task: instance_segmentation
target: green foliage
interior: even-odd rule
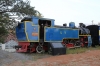
[[[4,38],[0,38],[0,43],[4,43]]]
[[[9,18],[8,14],[4,13],[1,15],[0,13],[0,42],[4,43],[2,42],[4,42],[4,38],[3,35],[4,37],[7,33],[7,31],[6,27],[8,26],[9,22]]]
[[[20,16],[21,14],[22,16],[29,15],[35,15],[36,11],[35,11],[34,7],[32,7],[27,3],[23,1],[18,1],[20,2],[17,2],[11,10],[12,12],[16,12],[16,14]]]
[[[35,10],[35,7],[30,6],[30,2],[28,0],[24,1],[26,0],[0,0],[0,5],[1,9],[0,7],[0,13],[10,12],[8,13],[11,15],[24,16],[34,16],[32,15],[37,16],[38,16],[37,13],[39,14],[39,17],[42,17],[41,13],[39,11]]]
[[[30,2],[27,0],[0,0],[0,37],[3,37],[2,36],[7,34],[7,30],[10,29],[14,29],[14,26],[15,28],[17,21],[16,23],[16,18],[12,18],[11,16],[18,16],[16,17],[20,19],[17,20],[23,19],[22,18],[27,16],[31,16],[35,15],[33,16],[43,17],[39,11],[35,10],[35,7],[30,6]],[[2,38],[0,39],[1,43],[4,39]]]
[[[0,14],[0,28],[1,28],[5,29],[8,25],[10,21],[9,19],[9,15],[6,13],[2,13],[4,14]]]
[[[0,30],[0,35],[4,35],[7,34],[7,30],[3,27],[1,27]]]

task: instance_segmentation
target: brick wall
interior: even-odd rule
[[[11,40],[13,40],[17,42],[18,42],[16,36],[14,34],[10,33],[6,36],[5,41],[6,42],[7,42]]]

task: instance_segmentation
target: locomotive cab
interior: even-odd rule
[[[38,23],[40,27],[39,31],[40,41],[40,42],[44,42],[44,27],[50,27],[51,25],[51,21],[49,20],[45,20],[39,19]]]
[[[21,20],[21,23],[25,22],[29,21],[27,22],[33,22],[30,24],[33,24],[33,26],[39,26],[39,30],[38,28],[39,32],[39,40],[40,44],[42,42],[44,42],[44,29],[45,31],[44,27],[49,27],[53,26],[53,24],[52,19],[42,18],[30,17],[23,17],[25,18]]]

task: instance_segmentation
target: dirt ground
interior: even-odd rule
[[[87,51],[84,53],[75,54],[71,54],[56,56],[50,56],[46,58],[39,59],[35,61],[29,60],[24,61],[20,60],[13,61],[12,63],[8,64],[4,64],[1,66],[100,66],[100,50],[95,50],[91,51]]]

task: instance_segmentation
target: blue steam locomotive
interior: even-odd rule
[[[66,48],[70,48],[83,47],[85,46],[86,47],[91,44],[91,36],[89,31],[83,23],[80,23],[80,27],[79,28],[75,27],[75,23],[74,22],[70,22],[69,24],[69,28],[67,25],[68,24],[63,24],[63,26],[59,26],[54,24],[56,22],[54,22],[55,20],[54,19],[40,18],[32,16],[33,17],[26,17],[23,19],[21,21],[16,28],[16,36],[18,40],[18,46],[15,46],[15,47],[18,53],[19,52],[36,52],[41,53],[45,51],[48,51],[49,53],[58,54],[62,54],[66,53]]]

